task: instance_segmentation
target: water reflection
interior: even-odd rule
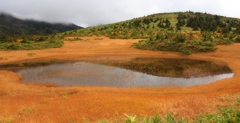
[[[53,83],[62,86],[102,86],[125,87],[139,87],[168,86],[189,86],[201,84],[205,84],[226,78],[231,78],[235,74],[230,73],[212,76],[193,78],[183,78],[163,77],[155,76],[133,71],[115,67],[94,64],[82,62],[78,62],[74,63],[55,64],[44,66],[28,68],[20,70],[16,73],[23,75],[22,81],[27,83],[31,82],[46,83]]]

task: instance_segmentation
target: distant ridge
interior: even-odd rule
[[[0,13],[0,35],[40,35],[51,34],[55,33],[68,31],[78,29],[84,28],[82,27],[81,27],[71,23],[70,24],[58,23],[50,23],[42,21],[30,20],[25,20],[17,18],[9,14],[5,13]]]

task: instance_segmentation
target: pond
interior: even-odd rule
[[[184,59],[172,59],[142,58],[138,58],[126,62],[124,61],[81,61],[77,62],[55,63],[54,64],[26,67],[16,71],[23,76],[22,82],[27,83],[51,83],[55,84],[59,86],[100,86],[123,87],[148,87],[171,86],[191,86],[201,84],[206,84],[217,81],[222,79],[229,78],[233,77],[234,75],[231,70],[227,65],[217,65],[210,62],[204,61]],[[192,68],[188,67],[192,65]]]

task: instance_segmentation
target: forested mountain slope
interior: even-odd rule
[[[25,20],[19,19],[8,14],[2,13],[0,13],[0,35],[43,35],[55,33],[67,31],[77,29],[83,28],[73,24],[53,23],[50,23],[41,21],[29,20]]]

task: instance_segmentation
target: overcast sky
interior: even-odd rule
[[[240,0],[0,0],[0,11],[5,12],[24,19],[32,19],[51,22],[62,22],[73,23],[84,27],[117,22],[156,13],[186,11],[190,10],[196,12],[204,12],[226,16],[231,17],[235,17],[240,18]]]

